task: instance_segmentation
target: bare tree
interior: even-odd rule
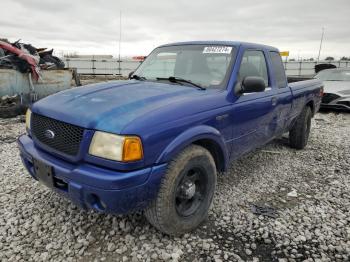
[[[328,61],[334,61],[335,60],[334,57],[329,56],[328,58],[327,56],[325,60]]]
[[[344,55],[341,59],[340,57],[340,61],[350,61],[350,57],[346,57]]]

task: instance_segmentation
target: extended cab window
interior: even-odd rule
[[[266,86],[269,86],[269,82],[268,77],[266,61],[265,57],[262,51],[253,50],[249,50],[244,53],[241,64],[238,76],[239,80],[239,81],[243,81],[244,78],[248,76],[256,76],[261,77],[264,79]]]
[[[271,61],[276,81],[278,88],[282,88],[287,86],[287,81],[283,64],[280,54],[276,52],[270,52]]]

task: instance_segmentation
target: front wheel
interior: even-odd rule
[[[308,107],[308,106],[304,108],[302,112],[297,119],[289,133],[290,146],[297,149],[303,149],[307,144],[310,132],[311,126],[311,121],[312,113],[310,107]]]
[[[157,198],[151,202],[149,206],[145,211],[145,215],[149,222],[160,231],[170,235],[181,235],[194,229],[200,225],[206,218],[213,198],[217,179],[215,162],[210,152],[201,146],[191,145],[179,154],[175,159],[170,162],[166,173],[162,180]]]

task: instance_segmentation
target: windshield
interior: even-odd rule
[[[323,81],[350,81],[350,70],[324,70],[322,71],[316,75],[316,79],[317,78]]]
[[[170,77],[181,78],[206,88],[220,88],[226,86],[229,77],[233,59],[234,47],[230,46],[190,45],[179,45],[177,46],[171,46],[156,48],[139,67],[133,74],[140,78],[138,79],[160,81]],[[181,84],[186,84],[185,82],[181,82]]]

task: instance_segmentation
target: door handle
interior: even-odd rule
[[[224,115],[220,115],[216,116],[216,120],[219,121],[223,120],[229,116],[229,114],[222,114]]]
[[[277,98],[276,97],[272,97],[271,100],[272,105],[275,106],[277,103]]]

